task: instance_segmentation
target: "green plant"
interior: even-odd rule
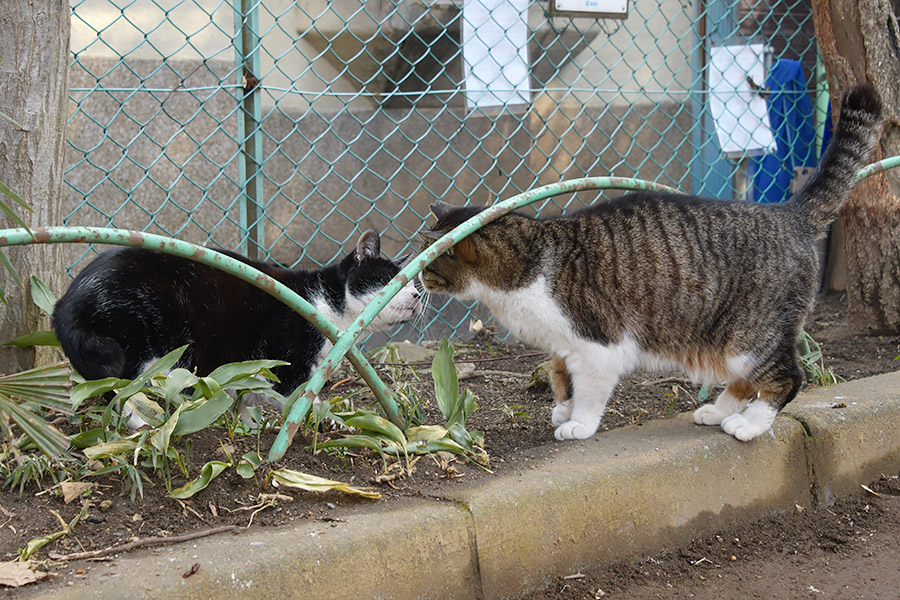
[[[809,333],[802,329],[799,340],[800,354],[799,358],[809,380],[819,386],[829,386],[839,382],[843,379],[835,373],[832,367],[825,367],[823,356],[820,345],[816,342]]]
[[[132,496],[142,495],[143,482],[150,479],[143,470],[150,470],[162,477],[170,494],[180,498],[189,497],[204,487],[232,463],[209,462],[202,467],[200,477],[176,490],[172,489],[172,479],[176,472],[186,479],[190,476],[185,452],[181,452],[175,447],[181,438],[216,424],[223,426],[230,437],[239,429],[233,424],[239,421],[240,399],[246,393],[259,393],[283,400],[270,386],[277,380],[270,369],[286,363],[282,361],[264,360],[248,361],[223,365],[205,377],[199,377],[183,368],[174,368],[187,347],[181,347],[161,358],[134,380],[108,379],[82,382],[72,390],[72,405],[77,408],[88,399],[114,395],[101,411],[85,412],[89,427],[73,439],[73,444],[82,449],[87,458],[106,463],[102,473],[117,472],[121,474]],[[126,426],[126,421],[136,416],[143,424],[139,430],[133,431]]]
[[[69,439],[44,419],[44,415],[51,411],[60,414],[71,414],[73,409],[70,404],[68,394],[69,389],[68,370],[61,364],[32,369],[24,372],[0,376],[0,437],[8,441],[14,453],[25,444],[32,444],[41,452],[51,458],[57,457],[69,447]],[[16,435],[21,431],[21,437]]]
[[[463,456],[483,467],[488,461],[487,453],[483,449],[483,434],[479,432],[469,432],[465,427],[466,418],[476,409],[476,398],[469,390],[459,391],[458,377],[453,357],[453,349],[445,338],[432,362],[432,373],[434,381],[436,402],[446,421],[445,426],[435,425],[415,425],[403,431],[376,413],[368,410],[357,410],[350,412],[334,412],[330,402],[321,402],[311,406],[311,412],[319,411],[314,418],[315,424],[326,417],[351,431],[341,437],[314,444],[310,450],[340,448],[367,448],[379,454],[385,461],[385,471],[387,467],[387,456],[408,458],[410,454],[424,454],[436,452],[448,452]]]
[[[526,406],[522,405],[511,405],[504,404],[501,408],[502,411],[509,419],[514,421],[518,419],[529,419],[531,418],[529,414],[523,410]]]
[[[387,363],[387,373],[390,380],[389,386],[397,404],[403,421],[408,425],[413,426],[423,423],[425,416],[423,407],[424,403],[413,382],[420,382],[421,380],[414,366],[410,364],[403,364],[397,346],[393,344],[388,344],[373,351],[370,356],[372,362]]]

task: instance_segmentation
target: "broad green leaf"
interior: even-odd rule
[[[317,444],[317,449],[338,448],[368,448],[378,452],[383,458],[385,453],[383,445],[374,437],[363,435],[352,435],[323,442]]]
[[[258,375],[272,380],[277,382],[279,380],[271,373],[270,369],[275,367],[290,364],[284,361],[274,360],[253,360],[226,364],[219,367],[210,373],[208,377],[215,380],[222,386],[232,383],[242,379],[248,379]]]
[[[129,384],[130,380],[110,377],[103,379],[86,381],[74,387],[71,394],[71,398],[73,410],[76,410],[85,400],[103,395],[113,390],[122,388]]]
[[[40,415],[26,409],[7,396],[0,394],[0,416],[7,415],[38,448],[41,452],[50,457],[56,457],[69,448],[69,441],[67,437],[47,422]]]
[[[410,444],[406,447],[409,454],[423,454],[439,452],[448,452],[456,454],[465,455],[470,454],[467,450],[449,437],[445,437],[415,444]]]
[[[163,422],[165,411],[159,404],[149,398],[143,392],[138,392],[129,398],[125,403],[123,409],[124,413],[124,407],[128,407],[136,415],[146,423],[152,427],[159,427]]]
[[[432,374],[434,381],[436,401],[444,417],[449,420],[453,416],[459,393],[458,386],[458,377],[456,366],[453,361],[453,350],[446,338],[443,338],[439,349],[432,360]]]
[[[167,403],[171,403],[184,389],[193,386],[197,383],[198,379],[194,374],[186,369],[181,368],[177,368],[172,370],[166,378],[163,386],[164,396]]]
[[[170,447],[170,439],[179,421],[180,414],[185,405],[181,404],[155,432],[151,438],[151,445],[164,455],[168,454]]]
[[[27,542],[26,546],[19,551],[19,561],[26,561],[31,557],[39,550],[48,544],[66,535],[68,531],[64,529],[47,536],[33,539]]]
[[[259,452],[250,452],[243,455],[241,459],[235,468],[238,474],[245,479],[248,479],[253,477],[255,469],[262,465],[263,459]]]
[[[395,442],[402,447],[405,447],[407,442],[406,438],[402,431],[395,425],[377,414],[367,411],[358,411],[350,416],[341,415],[346,426],[355,428],[361,431],[378,433]]]
[[[53,314],[56,298],[44,282],[34,275],[30,276],[31,290],[31,297],[34,302],[43,312],[49,316]]]
[[[202,377],[198,379],[193,397],[194,400],[201,398],[210,398],[220,391],[221,387],[217,381],[209,377]]]
[[[208,486],[211,481],[232,464],[221,461],[209,461],[202,468],[199,477],[174,490],[168,494],[169,497],[179,499],[186,499],[191,497]]]
[[[446,437],[449,433],[446,428],[436,425],[430,426],[420,426],[411,428],[406,431],[407,440],[411,443],[426,442]]]
[[[113,404],[117,405],[120,400],[129,397],[143,388],[150,378],[162,372],[166,372],[173,368],[186,350],[188,346],[184,345],[170,352],[150,365],[143,373],[129,383],[118,392],[114,398]]]
[[[216,421],[221,415],[225,413],[234,401],[225,391],[220,389],[211,398],[188,402],[181,405],[181,413],[172,435],[181,436],[204,429]]]
[[[261,379],[257,377],[248,377],[250,378],[236,380],[222,386],[228,389],[234,389],[240,392],[261,392],[263,393],[272,389],[273,381],[266,379]]]
[[[468,389],[459,394],[457,400],[453,405],[451,412],[447,417],[447,424],[448,428],[453,425],[457,425],[464,426],[465,421],[470,414],[476,409],[476,397]]]
[[[350,494],[359,495],[363,497],[376,499],[381,497],[380,493],[353,487],[345,483],[331,480],[289,469],[280,469],[271,472],[269,477],[274,481],[283,486],[319,493],[335,490]]]
[[[41,346],[60,347],[60,343],[54,331],[39,331],[22,335],[1,344],[0,345],[6,346],[25,347]]]
[[[106,433],[102,428],[94,428],[80,433],[76,436],[72,437],[70,441],[72,446],[79,449],[83,449],[103,443],[103,440]]]
[[[83,449],[84,454],[90,459],[96,460],[130,453],[134,451],[138,446],[137,442],[132,439],[123,439],[103,443]]]
[[[448,426],[448,430],[452,439],[457,443],[468,450],[474,450],[473,440],[471,436],[461,423],[456,422]]]

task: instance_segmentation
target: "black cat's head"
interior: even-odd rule
[[[512,289],[521,278],[523,265],[519,246],[530,219],[521,215],[511,214],[499,218],[462,239],[436,259],[420,273],[419,278],[427,291],[450,295],[462,299],[480,299],[479,288],[484,287],[498,289]],[[431,230],[423,233],[427,245],[484,210],[487,207],[457,206],[437,202],[430,207],[438,220]]]
[[[353,252],[343,259],[340,270],[345,275],[346,303],[345,315],[352,319],[359,314],[376,296],[387,283],[400,271],[407,259],[403,257],[397,260],[392,260],[382,257],[380,251],[380,239],[377,231],[369,230],[360,236]],[[374,329],[383,329],[400,322],[409,321],[421,313],[423,309],[419,293],[412,281],[399,291],[374,319],[370,327]]]

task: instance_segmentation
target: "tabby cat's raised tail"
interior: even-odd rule
[[[879,96],[871,85],[865,84],[852,88],[844,98],[837,127],[832,141],[826,151],[816,172],[809,181],[789,202],[799,210],[804,211],[816,237],[823,236],[827,231],[828,225],[836,218],[853,185],[856,173],[864,165],[880,136],[882,113],[882,104]]]

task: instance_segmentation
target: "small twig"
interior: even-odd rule
[[[332,385],[329,389],[330,391],[334,391],[335,390],[342,385],[349,382],[353,381],[354,377],[352,377],[348,376]]]
[[[183,509],[185,513],[189,512],[198,518],[201,522],[206,523],[206,519],[197,511],[193,508],[188,505],[183,501],[179,499],[175,500],[180,504]]]
[[[173,537],[157,537],[138,539],[125,544],[94,551],[66,554],[51,553],[51,557],[55,560],[78,560],[95,558],[130,551],[142,547],[164,545],[188,541],[225,532],[241,530],[238,526],[230,525]]]

